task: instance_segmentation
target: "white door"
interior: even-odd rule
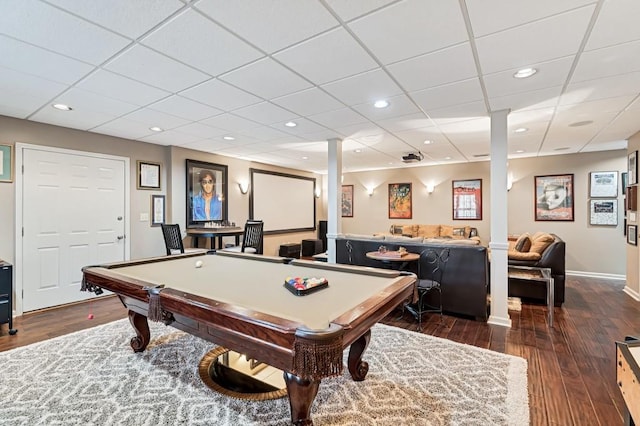
[[[125,260],[125,161],[88,155],[26,148],[23,152],[22,219],[23,228],[22,261],[23,310],[28,311],[83,300],[93,296],[93,294],[80,291],[83,266]]]

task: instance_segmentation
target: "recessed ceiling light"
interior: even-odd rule
[[[447,160],[451,160],[453,158],[449,156],[448,156],[443,159]]]
[[[570,148],[568,147],[561,147],[553,149],[556,151],[560,151],[567,150]]]
[[[514,133],[523,133],[528,131],[529,129],[525,127],[521,127],[516,129],[515,128]]]
[[[291,121],[284,124],[287,127],[295,127],[298,125],[294,122]]]
[[[73,108],[67,105],[63,104],[54,104],[51,106],[59,110],[66,111],[71,111]]]
[[[432,144],[434,142],[431,140],[425,140],[423,143],[426,145]]]
[[[363,151],[360,149],[356,149],[355,148],[354,153],[360,153]]]
[[[149,130],[151,130],[155,132],[161,132],[165,129],[163,129],[157,126],[152,126],[154,127],[150,127]]]
[[[374,103],[374,107],[377,108],[385,108],[389,106],[389,102],[386,100],[379,100]]]
[[[520,150],[516,150],[516,153],[524,153],[525,151],[526,150],[518,149]]]
[[[304,160],[308,160],[308,157],[307,156],[303,156],[302,159]]]
[[[476,158],[489,157],[489,154],[485,153],[481,154],[475,154],[472,156]]]
[[[537,69],[533,68],[523,68],[514,73],[513,77],[521,79],[522,78],[527,78],[537,73]]]
[[[585,126],[593,123],[593,121],[591,120],[585,120],[587,121],[583,121],[575,122],[568,125],[571,127],[576,127]]]
[[[228,140],[230,141],[235,140],[235,137],[229,136],[224,136],[223,138],[224,140]]]

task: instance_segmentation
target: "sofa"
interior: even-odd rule
[[[410,237],[417,237],[437,239],[464,239],[473,238],[478,236],[478,232],[477,228],[469,226],[458,226],[438,224],[391,224],[389,231],[389,235],[400,235]]]
[[[383,266],[380,261],[365,257],[367,252],[376,251],[382,246],[391,251],[404,247],[410,253],[419,253],[429,248],[439,249],[450,248],[450,255],[442,280],[442,307],[444,312],[474,317],[478,320],[486,321],[488,313],[487,297],[489,285],[489,272],[487,248],[479,244],[477,240],[467,239],[436,240],[432,238],[398,236],[394,235],[373,235],[339,234],[336,239],[336,263],[375,267],[379,268]],[[417,274],[417,262],[408,263],[408,270]]]
[[[565,242],[555,234],[539,232],[531,235],[527,233],[509,237],[508,265],[550,268],[554,281],[554,303],[556,307],[561,307],[565,299]],[[544,283],[523,280],[509,279],[509,296],[532,300],[545,303],[546,299],[546,288]]]

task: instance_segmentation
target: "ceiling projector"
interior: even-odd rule
[[[418,152],[416,153],[409,153],[405,155],[401,158],[404,163],[410,163],[419,162],[425,157],[420,153],[422,152]]]

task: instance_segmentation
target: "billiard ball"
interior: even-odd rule
[[[195,267],[197,268],[201,268],[203,266],[203,262],[200,260],[199,260],[195,262]]]

